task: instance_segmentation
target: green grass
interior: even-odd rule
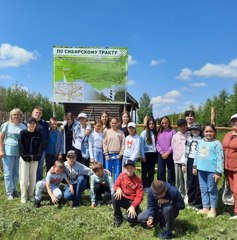
[[[30,240],[45,239],[50,240],[65,239],[69,240],[80,239],[90,240],[95,239],[112,239],[116,240],[125,239],[134,239],[138,240],[153,239],[157,239],[157,235],[161,230],[158,226],[152,229],[146,229],[139,225],[132,228],[125,222],[118,228],[113,228],[113,211],[111,207],[106,206],[102,206],[94,209],[90,208],[90,204],[89,191],[84,191],[82,199],[82,205],[76,210],[71,208],[68,204],[64,204],[62,208],[58,209],[49,204],[49,200],[45,194],[42,204],[43,206],[38,209],[34,208],[32,202],[21,204],[19,197],[10,202],[6,200],[3,176],[1,172],[0,177],[0,239],[18,240],[25,239]],[[214,219],[207,219],[199,215],[195,211],[188,209],[182,210],[175,222],[175,227],[174,231],[177,239],[194,239],[198,240],[205,239],[237,239],[237,226],[236,222],[227,220],[232,212],[232,207],[223,206],[219,200],[218,216]],[[146,194],[141,205],[142,210],[146,208]]]

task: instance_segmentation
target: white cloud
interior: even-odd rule
[[[177,98],[181,96],[182,96],[180,92],[176,90],[172,90],[174,91],[171,91],[167,93],[162,96],[153,97],[151,100],[150,104],[155,105],[162,106],[160,105],[167,104],[173,104],[177,102]]]
[[[163,59],[158,60],[152,59],[150,63],[150,66],[156,66],[160,64],[167,62]]]
[[[174,112],[170,106],[166,106],[161,108],[156,106],[153,106],[153,113],[155,118],[164,116],[170,114]]]
[[[194,103],[190,101],[185,102],[183,105],[182,105],[177,108],[179,113],[180,111],[181,113],[187,111],[185,110],[190,110],[190,107],[191,105],[194,106],[195,109],[199,109],[198,108],[200,104]]]
[[[11,80],[13,78],[9,75],[7,75],[1,74],[0,77],[1,80]]]
[[[190,80],[191,79],[192,71],[190,69],[186,68],[182,69],[180,74],[177,76],[176,75],[176,79],[181,80],[185,80],[183,81]]]
[[[204,82],[198,82],[190,84],[190,86],[195,87],[205,87],[208,85]]]
[[[190,92],[191,90],[190,89],[186,87],[183,87],[179,90],[184,91]]]
[[[131,55],[128,55],[128,65],[134,65],[140,63],[138,61],[134,59]]]
[[[135,84],[135,81],[133,80],[128,80],[128,84],[127,82],[128,86],[130,86]]]
[[[1,44],[0,47],[0,68],[15,67],[19,67],[19,66],[28,64],[31,60],[35,60],[39,57],[39,53],[35,50],[32,52],[30,52],[26,50],[23,48],[17,46],[13,46],[9,44]]]
[[[192,70],[188,68],[185,68],[181,70],[181,72],[176,78],[180,80],[188,80],[192,78],[190,77],[203,77],[207,78],[212,77],[236,78],[237,76],[237,58],[235,58],[228,63],[226,64],[216,64],[208,63],[204,65],[204,66],[197,70]]]

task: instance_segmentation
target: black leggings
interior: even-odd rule
[[[152,182],[154,179],[155,165],[157,161],[157,152],[147,152],[149,153],[145,153],[146,162],[144,162],[142,161],[141,167],[142,165],[141,179],[142,177],[143,187],[145,188],[150,187]]]

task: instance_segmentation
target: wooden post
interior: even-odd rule
[[[144,119],[144,124],[146,127],[148,119],[149,118],[147,114]]]
[[[123,109],[123,111],[126,111],[126,104],[124,104]]]
[[[132,121],[134,121],[133,118],[133,105],[131,105],[130,117]]]
[[[54,101],[52,106],[53,110],[53,117],[56,117],[56,103]]]
[[[171,125],[174,125],[174,116],[172,114],[171,119]]]
[[[216,111],[215,107],[212,107],[211,110],[211,122],[214,126],[215,125],[216,117]]]

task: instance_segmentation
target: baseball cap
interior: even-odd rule
[[[129,165],[135,167],[135,162],[132,160],[128,159],[124,164],[124,167],[129,166]]]
[[[27,123],[32,123],[33,122],[37,123],[36,119],[32,117],[29,117],[27,121]]]
[[[237,114],[235,114],[231,116],[230,120],[234,119],[235,117],[237,120]]]
[[[190,130],[198,130],[203,131],[203,128],[202,128],[201,124],[200,124],[196,122],[195,122],[190,126]]]
[[[80,113],[78,116],[78,118],[86,118],[87,120],[87,116],[86,113]]]
[[[127,127],[129,128],[130,127],[136,128],[136,124],[133,122],[129,122]]]
[[[186,119],[179,119],[177,122],[177,126],[183,125],[187,125],[187,123]]]
[[[164,192],[166,188],[165,189],[165,185],[163,181],[158,180],[154,180],[151,185],[152,190],[154,194],[155,195],[159,195]]]
[[[76,156],[76,152],[74,150],[70,150],[67,152],[67,156]]]

